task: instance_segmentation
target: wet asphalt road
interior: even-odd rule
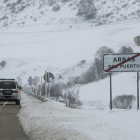
[[[20,125],[17,115],[20,109],[20,106],[19,105],[15,105],[14,101],[13,103],[9,103],[4,106],[4,102],[0,102],[0,140],[28,140],[28,139],[25,135],[23,131],[21,126]]]

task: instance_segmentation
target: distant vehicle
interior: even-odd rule
[[[64,102],[64,98],[63,98],[60,96],[59,95],[58,101],[60,102]]]
[[[70,108],[77,108],[77,104],[70,104]]]
[[[0,79],[0,101],[15,101],[16,105],[20,105],[20,93],[21,92],[18,90],[22,88],[18,86],[17,81],[14,80],[16,79]]]

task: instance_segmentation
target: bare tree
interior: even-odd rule
[[[71,90],[68,90],[66,93],[66,97],[69,101],[70,105],[73,104],[82,105],[82,101],[81,103],[79,96],[80,98],[79,93],[79,89],[75,90],[75,89]]]
[[[133,53],[134,52],[132,48],[130,47],[128,47],[122,46],[120,50],[119,49],[119,53]]]
[[[51,97],[57,97],[62,96],[62,89],[66,89],[64,88],[66,87],[64,83],[60,82],[61,83],[53,83],[50,89],[50,93]]]
[[[92,106],[96,106],[94,105],[99,101],[88,101],[88,105]]]
[[[103,73],[103,55],[107,53],[114,53],[114,51],[108,47],[104,46],[100,47],[102,48],[99,48],[95,55],[95,56],[93,67],[95,68],[96,77],[98,78],[95,79],[101,79],[109,75],[107,74],[109,73]]]
[[[59,86],[59,84],[55,84],[51,86],[50,93],[51,97],[59,97],[61,94],[61,90]]]
[[[131,109],[133,104],[136,99],[137,98],[133,95],[122,95],[120,96],[116,96],[113,100],[113,106],[114,108],[123,109]]]
[[[83,15],[88,19],[93,18],[96,14],[97,9],[96,8],[94,4],[94,0],[81,0],[79,3],[78,11],[77,15]]]
[[[96,67],[92,66],[86,71],[88,72],[83,73],[81,76],[81,78],[84,84],[86,84],[92,82],[96,80],[95,72],[95,68]]]
[[[23,87],[24,90],[27,91],[29,90],[28,85],[29,84],[25,84]]]
[[[20,86],[21,88],[22,84],[22,81],[20,77],[17,77],[17,82],[19,87]]]
[[[74,86],[75,80],[76,79],[72,76],[68,78],[68,83],[69,81],[70,86]]]
[[[53,5],[55,1],[56,0],[48,0],[49,4],[49,5]]]
[[[0,63],[2,67],[5,67],[6,63],[6,61],[3,61]]]
[[[104,46],[103,46],[96,52],[95,56],[94,61],[93,63],[87,71],[88,72],[83,73],[81,76],[81,78],[84,84],[85,84],[99,80],[104,78],[110,74],[108,73],[104,73],[103,70],[103,55],[107,53],[114,53],[114,51],[108,47]]]
[[[104,110],[106,106],[106,104],[105,106],[102,102],[98,102],[98,104],[96,108],[100,110]]]

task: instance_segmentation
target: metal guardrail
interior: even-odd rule
[[[49,101],[50,100],[42,96],[34,94],[30,92],[26,91],[22,89],[22,91],[35,98],[43,102]]]

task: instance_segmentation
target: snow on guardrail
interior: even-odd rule
[[[28,91],[26,91],[22,89],[22,91],[35,98],[43,102],[49,101],[50,100],[46,98],[32,93]]]

